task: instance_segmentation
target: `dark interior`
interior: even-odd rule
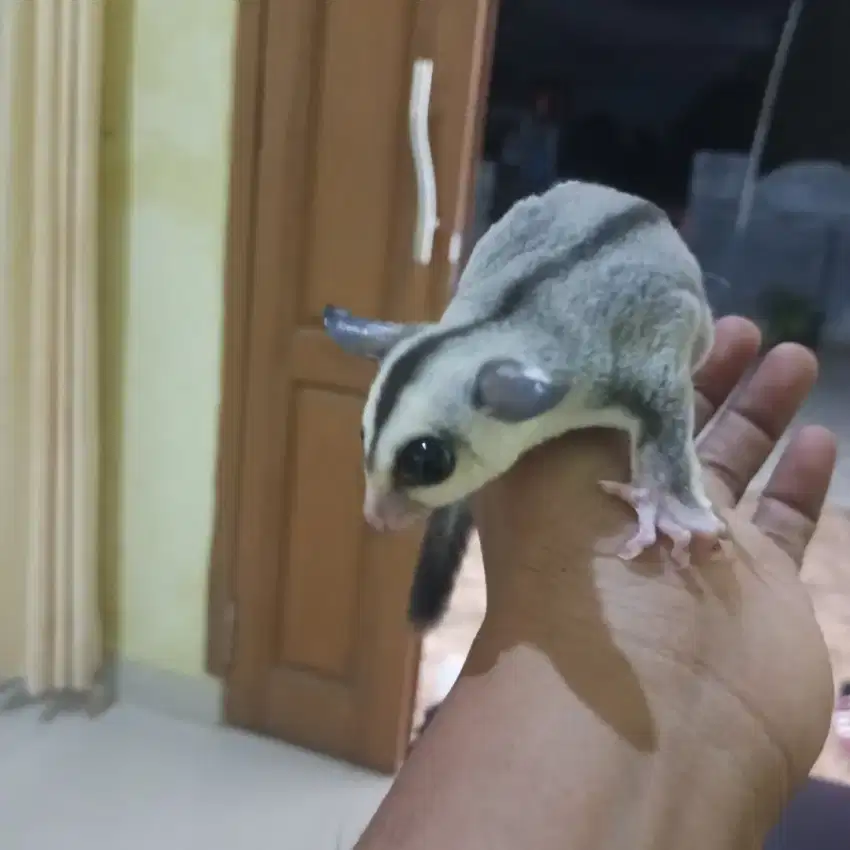
[[[693,153],[701,149],[747,151],[751,145],[766,83],[791,0],[501,0],[484,156],[495,160],[516,112],[543,90],[551,92],[560,133],[558,163],[559,176],[597,180],[646,196],[672,211],[684,205]],[[850,146],[850,119],[829,108],[831,102],[846,103],[836,81],[850,79],[850,59],[845,58],[850,26],[850,5],[836,0],[809,0],[798,26],[782,82],[765,160],[767,166],[813,152],[846,161]],[[790,109],[795,120],[785,120]]]

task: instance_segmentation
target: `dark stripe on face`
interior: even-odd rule
[[[477,322],[430,335],[408,348],[391,366],[386,376],[376,405],[373,438],[366,457],[367,467],[372,468],[374,464],[374,457],[379,436],[399,398],[401,393],[419,373],[425,362],[446,342],[464,336],[484,322]]]
[[[377,444],[382,430],[389,418],[403,390],[417,377],[426,361],[446,342],[463,337],[489,323],[506,321],[520,309],[533,294],[537,283],[556,277],[565,278],[580,263],[589,261],[604,250],[622,241],[635,229],[662,222],[666,219],[665,213],[651,202],[640,200],[619,213],[602,219],[585,238],[540,265],[530,274],[519,278],[509,285],[487,318],[431,335],[414,344],[393,363],[388,372],[376,405],[373,438],[366,457],[367,468],[372,468]]]

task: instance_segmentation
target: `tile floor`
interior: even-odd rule
[[[295,749],[231,730],[190,725],[121,704],[95,722],[65,715],[42,725],[34,708],[0,716],[0,846],[5,850],[40,850],[57,845],[69,850],[109,845],[110,850],[143,850],[151,847],[214,850],[258,845],[274,835],[276,845],[287,850],[346,850],[351,847],[389,786],[388,780]],[[843,448],[830,499],[831,507],[808,557],[804,574],[811,587],[816,610],[832,654],[837,678],[850,677],[850,393],[845,390],[844,370],[850,358],[826,359],[821,380],[799,422],[820,422],[839,432]],[[472,547],[451,609],[443,625],[426,642],[421,689],[424,703],[445,689],[447,667],[450,681],[484,614],[484,583],[477,547]],[[850,783],[850,772],[830,740],[814,772]]]
[[[274,846],[284,850],[347,850],[353,846],[387,789],[390,781],[277,743],[227,729],[197,726],[120,704],[94,722],[67,714],[43,725],[35,708],[0,716],[0,846],[5,850],[44,850],[51,847],[75,850],[107,847],[111,850],[231,850],[246,847]]]

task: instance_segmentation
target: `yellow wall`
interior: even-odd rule
[[[103,129],[101,163],[102,374],[103,394],[102,598],[108,645],[126,658],[182,673],[199,675],[203,672],[207,571],[213,509],[222,312],[222,292],[232,80],[232,51],[237,3],[230,0],[112,0],[106,6]]]

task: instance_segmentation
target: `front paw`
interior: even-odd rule
[[[662,496],[663,513],[671,523],[681,528],[685,528],[692,534],[697,534],[714,540],[726,532],[726,523],[715,514],[709,501],[705,505],[693,506],[684,504],[681,500],[669,495]]]
[[[683,568],[690,565],[690,547],[694,534],[712,541],[716,540],[725,530],[725,523],[716,516],[710,507],[698,507],[686,505],[680,500],[651,486],[639,487],[617,482],[603,481],[599,484],[606,492],[619,498],[631,505],[637,513],[638,527],[634,535],[628,540],[620,554],[624,560],[632,560],[656,542],[658,531],[672,540],[671,557],[676,565]]]

